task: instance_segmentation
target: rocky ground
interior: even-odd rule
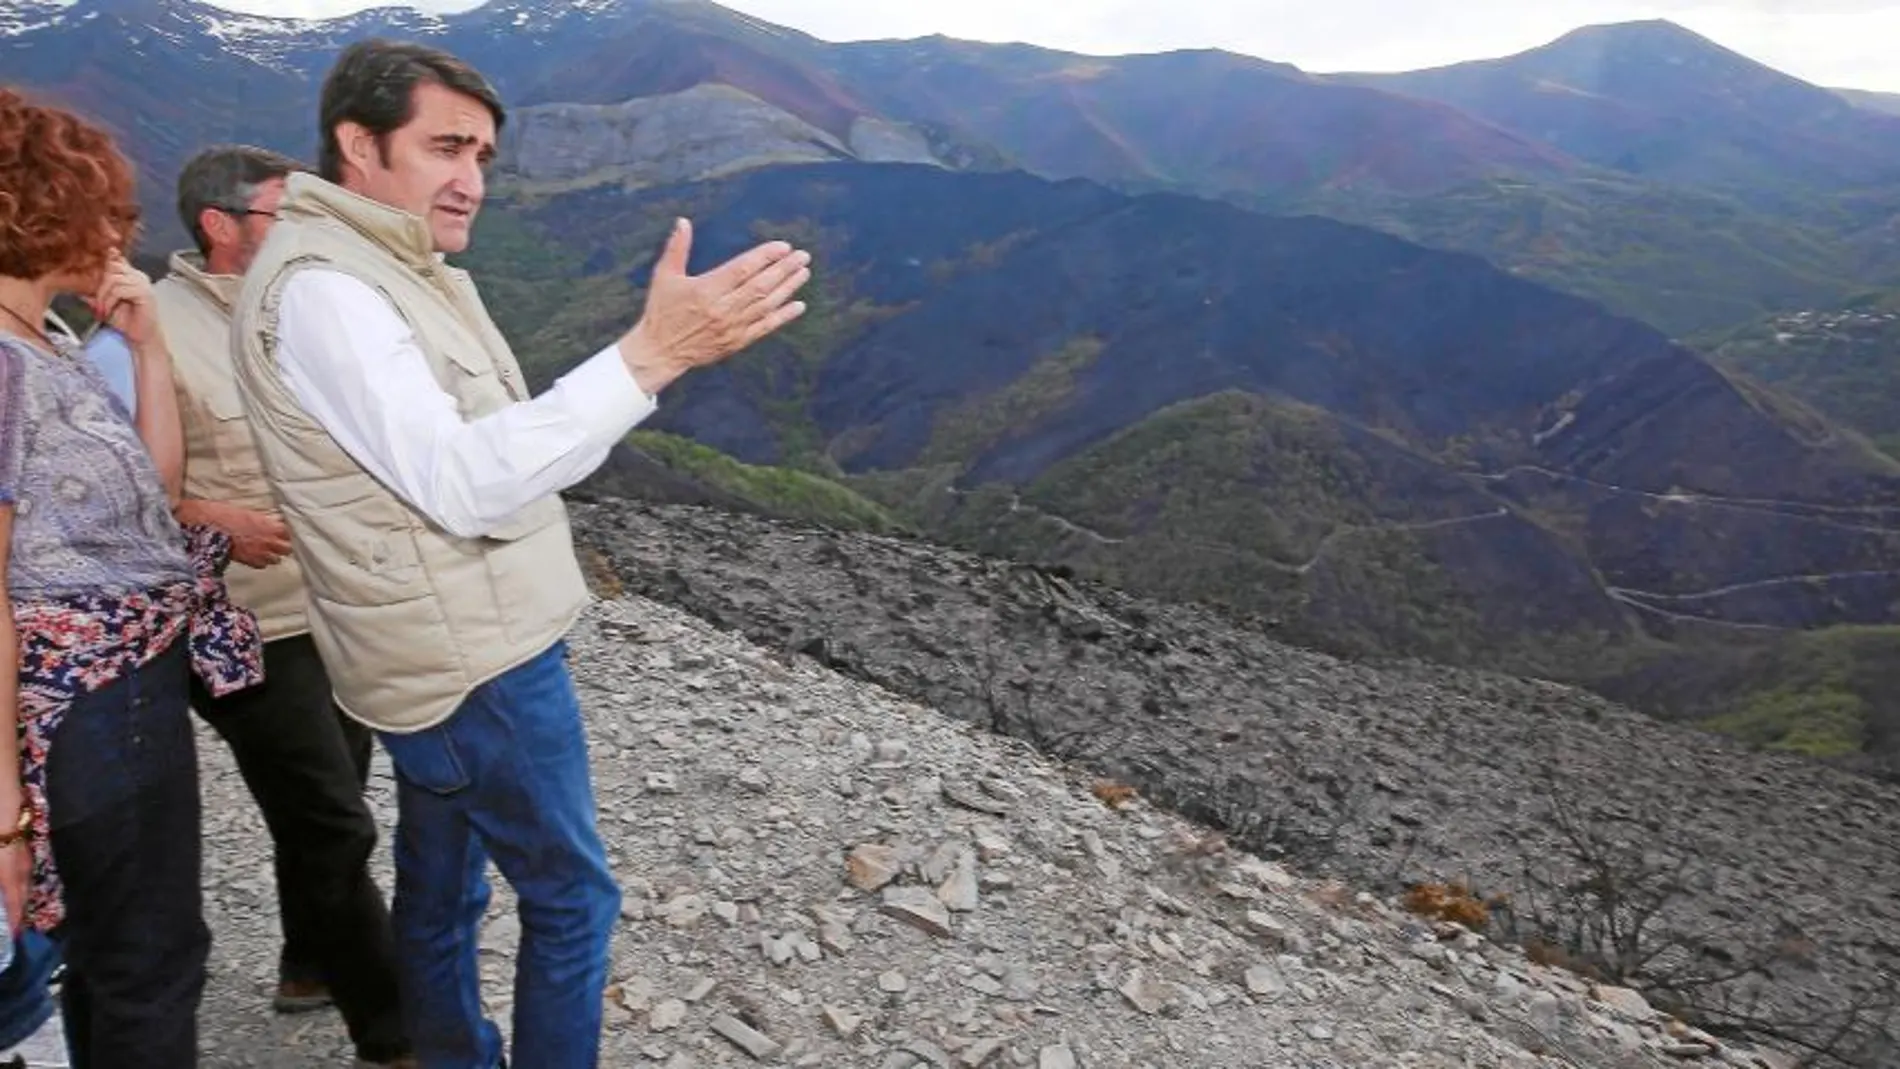
[[[1218,836],[1005,739],[831,671],[808,658],[780,656],[662,605],[633,598],[599,605],[574,633],[574,663],[588,717],[603,827],[627,898],[615,949],[603,1065],[671,1067],[734,1065],[913,1067],[1539,1066],[1790,1065],[1788,1060],[1722,1043],[1672,1023],[1627,990],[1596,986],[1535,964],[1454,924],[1424,920],[1337,882],[1307,878],[1223,845]],[[224,751],[206,746],[210,913],[217,941],[204,1019],[206,1067],[347,1065],[347,1048],[334,1014],[273,1018],[265,999],[276,941],[267,841]],[[506,895],[498,895],[483,939],[487,994],[503,1020],[517,930]],[[374,798],[385,823],[392,817],[388,779],[379,776]]]
[[[1466,880],[1483,895],[1512,895],[1489,919],[1494,937],[1522,937],[1541,922],[1584,937],[1563,950],[1623,950],[1624,965],[1663,949],[1636,977],[1662,1001],[1670,984],[1731,1022],[1770,1020],[1827,1043],[1838,1028],[1867,1030],[1900,972],[1900,789],[1791,757],[1759,754],[1689,729],[1665,726],[1575,689],[1414,664],[1368,666],[1290,647],[1204,611],[1138,600],[1043,572],[907,541],[802,528],[705,509],[601,501],[574,507],[582,542],[598,550],[603,581],[681,608],[786,656],[803,655],[975,725],[999,728],[1195,818],[1228,828],[1236,839],[1298,870],[1390,896],[1414,881]],[[1861,1050],[1860,1065],[1900,1063],[1891,1045]],[[1728,971],[1747,974],[1734,982],[1697,986]]]

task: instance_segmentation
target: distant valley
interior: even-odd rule
[[[1900,589],[1900,463],[1798,403],[1732,374],[1646,327],[1465,258],[1319,219],[1277,219],[1176,195],[1129,198],[1090,184],[842,163],[762,170],[725,180],[635,192],[599,189],[520,204],[508,223],[544,236],[488,244],[471,262],[493,274],[526,275],[509,250],[560,250],[584,264],[589,301],[511,328],[529,353],[581,352],[612,335],[614,313],[591,322],[581,310],[632,306],[651,239],[677,211],[700,217],[706,263],[770,235],[795,239],[820,253],[813,313],[786,338],[687,385],[653,425],[766,470],[798,470],[828,480],[911,528],[976,549],[1064,566],[1135,589],[1224,605],[1284,637],[1363,656],[1404,653],[1587,681],[1642,704],[1701,712],[1710,692],[1737,697],[1741,650],[1774,650],[1786,634],[1886,625]],[[1811,749],[1855,753],[1887,712],[1868,706]],[[1689,695],[1668,687],[1689,661],[1702,666],[1704,687]],[[542,262],[550,290],[568,276]],[[532,289],[510,303],[533,308]]]

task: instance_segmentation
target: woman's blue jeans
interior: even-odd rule
[[[37,931],[27,930],[15,942],[12,962],[0,975],[0,1051],[8,1050],[26,1041],[52,1018],[55,1006],[50,990],[51,979],[62,959],[57,941]]]

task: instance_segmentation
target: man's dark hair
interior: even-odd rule
[[[266,149],[244,145],[219,145],[203,150],[191,158],[182,169],[177,184],[177,211],[201,254],[210,254],[209,239],[201,223],[202,212],[209,208],[219,208],[235,213],[247,211],[259,185],[307,168],[294,159]]]
[[[321,93],[319,175],[332,183],[341,180],[342,158],[335,128],[344,121],[358,123],[376,135],[380,158],[387,164],[387,137],[414,118],[414,89],[429,82],[479,100],[491,112],[498,132],[505,121],[505,110],[497,92],[473,66],[442,50],[407,42],[370,39],[352,44],[342,52],[327,76]]]

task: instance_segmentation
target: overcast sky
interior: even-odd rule
[[[728,0],[727,6],[831,40],[922,36],[933,33],[986,41],[1023,41],[1064,49],[1108,54],[1215,46],[1291,63],[1313,72],[1407,69],[1511,53],[1540,44],[1582,24],[1667,17],[1765,63],[1819,84],[1900,91],[1900,63],[1894,60],[1900,36],[1900,0],[1051,0]],[[371,6],[361,0],[213,0],[220,6],[274,14],[329,15]],[[469,0],[415,0],[414,6],[446,12],[479,6]]]

